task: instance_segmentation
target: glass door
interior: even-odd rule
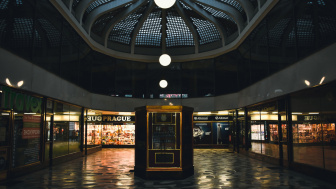
[[[0,180],[3,180],[7,178],[7,174],[9,166],[9,157],[8,159],[10,140],[10,126],[9,128],[10,122],[10,115],[11,115],[9,111],[6,111],[0,110]]]

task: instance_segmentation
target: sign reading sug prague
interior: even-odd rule
[[[135,117],[133,116],[125,116],[119,115],[121,116],[109,115],[105,115],[101,116],[87,116],[87,121],[96,122],[133,122],[135,121]]]

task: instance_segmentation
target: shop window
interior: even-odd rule
[[[53,158],[61,156],[80,151],[80,126],[81,108],[65,104],[58,102],[54,102],[54,113],[53,136],[53,141],[54,139],[53,148]]]
[[[42,99],[40,98],[19,93],[12,92],[16,94],[14,110],[14,123],[13,146],[13,158],[12,167],[16,168],[38,162],[41,160],[40,155],[41,121],[42,105]]]
[[[125,123],[123,124],[114,125],[112,124],[106,124],[102,126],[102,145],[134,145],[135,143],[135,125],[132,123],[129,124]]]
[[[292,111],[297,116],[297,120],[293,122],[293,144],[294,162],[305,164],[316,167],[327,169],[332,171],[336,171],[336,164],[335,160],[336,156],[335,130],[336,116],[336,97],[336,83],[314,88],[309,90],[291,95]]]
[[[248,113],[249,121],[249,126],[251,130],[251,151],[257,153],[263,154],[269,156],[279,158],[279,143],[278,145],[279,137],[278,125],[279,119],[278,114],[277,103],[274,102],[263,105],[249,109]]]
[[[100,146],[102,143],[102,135],[101,137],[102,125],[99,123],[88,123],[87,126],[87,143],[88,147]]]

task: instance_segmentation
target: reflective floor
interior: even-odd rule
[[[12,188],[34,189],[41,188],[147,188],[189,188],[193,189],[222,188],[247,188],[251,189],[270,188],[308,188],[318,189],[335,188],[331,184],[285,169],[237,154],[231,153],[227,150],[223,149],[194,149],[194,155],[195,175],[183,180],[144,180],[134,176],[133,170],[134,162],[134,149],[103,149],[102,151],[53,167],[49,169],[45,169],[16,179],[7,183],[7,185],[0,186],[1,189]]]

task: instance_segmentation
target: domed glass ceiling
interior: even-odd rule
[[[173,61],[184,61],[200,59],[218,56],[234,49],[239,45],[264,16],[279,0],[177,0],[174,6],[168,9],[161,9],[154,2],[154,0],[53,0],[52,2],[82,36],[94,49],[114,57],[140,61],[157,61],[161,54],[166,53],[172,56]]]

